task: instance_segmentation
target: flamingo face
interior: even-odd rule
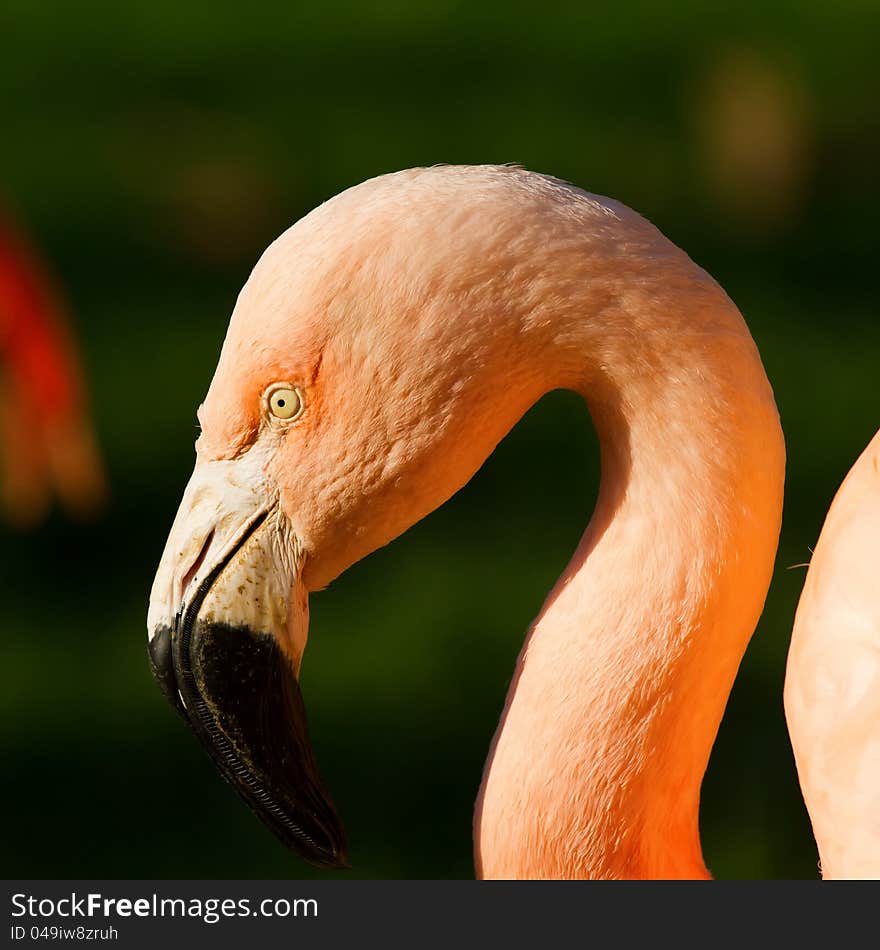
[[[309,740],[304,707],[297,681],[308,625],[307,591],[303,576],[307,548],[326,516],[325,492],[316,461],[333,432],[324,411],[320,369],[325,346],[311,313],[319,312],[320,302],[299,297],[302,306],[288,306],[278,281],[285,282],[287,256],[269,253],[239,298],[215,378],[199,413],[202,433],[196,445],[197,462],[169,536],[152,590],[148,620],[151,667],[165,695],[201,741],[223,775],[284,845],[320,867],[346,866],[344,831],[320,779]]]

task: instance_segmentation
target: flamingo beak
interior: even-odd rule
[[[162,691],[205,748],[223,777],[285,846],[317,867],[338,869],[347,867],[344,830],[320,778],[308,734],[306,715],[297,677],[307,629],[307,596],[299,581],[295,538],[255,459],[240,459],[197,463],[172,527],[151,592],[148,622],[150,667]]]

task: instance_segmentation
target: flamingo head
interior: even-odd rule
[[[373,180],[340,195],[298,222],[265,252],[239,296],[212,383],[201,408],[196,465],[170,533],[152,590],[148,620],[152,669],[168,698],[206,747],[221,772],[283,843],[316,865],[338,868],[346,863],[343,828],[317,773],[297,679],[308,630],[308,593],[326,586],[348,566],[397,536],[460,489],[544,386],[524,341],[524,312],[536,313],[534,284],[549,268],[541,253],[553,216],[544,212],[563,185],[518,169],[416,170]]]

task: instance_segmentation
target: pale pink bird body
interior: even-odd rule
[[[878,433],[850,471],[832,504],[813,555],[797,612],[786,672],[785,708],[801,785],[817,841],[823,878],[880,878],[880,566],[876,553],[880,530],[880,437]]]
[[[782,510],[784,447],[776,406],[757,349],[739,312],[717,283],[643,218],[621,205],[547,177],[504,166],[411,170],[369,181],[328,201],[287,231],[265,252],[238,299],[214,379],[202,408],[197,462],[154,582],[148,619],[152,667],[162,688],[241,796],[286,845],[324,867],[345,864],[344,832],[314,766],[297,680],[308,629],[308,595],[440,505],[466,483],[522,414],[546,392],[563,386],[584,395],[601,441],[602,477],[598,503],[576,552],[527,635],[483,778],[474,827],[477,872],[483,877],[590,878],[706,877],[698,830],[699,788],[730,688],[763,606],[773,567]]]

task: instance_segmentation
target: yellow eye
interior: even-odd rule
[[[298,389],[284,387],[280,387],[270,392],[268,402],[271,413],[277,418],[287,420],[294,418],[302,411],[302,400]]]

